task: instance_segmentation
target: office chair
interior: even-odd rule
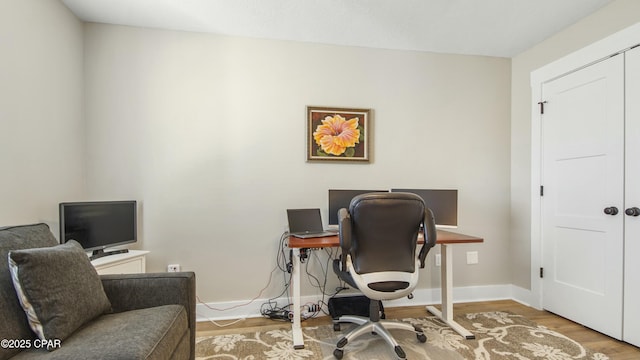
[[[406,296],[412,297],[412,292],[417,285],[419,268],[423,268],[426,255],[436,241],[436,230],[433,215],[419,196],[409,193],[368,193],[353,197],[348,210],[343,208],[338,211],[340,245],[342,252],[340,259],[335,260],[334,268],[339,278],[360,291],[369,299],[369,318],[344,314],[334,321],[334,329],[339,329],[339,322],[349,322],[359,325],[339,340],[333,354],[338,360],[344,355],[343,348],[353,339],[365,333],[370,332],[379,335],[392,347],[399,358],[406,359],[406,354],[387,329],[403,329],[415,332],[419,342],[426,342],[427,338],[420,327],[399,321],[380,320],[380,301],[400,298]],[[425,242],[416,258],[417,239],[421,224],[424,224]]]

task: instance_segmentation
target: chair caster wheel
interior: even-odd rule
[[[340,331],[341,329],[341,327],[339,323],[334,323],[333,326],[333,330],[336,331]]]
[[[398,358],[402,359],[406,359],[406,355],[404,351],[400,346],[396,346],[394,349]]]
[[[424,343],[428,340],[427,339],[426,335],[422,334],[417,334],[417,338],[419,342]]]
[[[334,357],[339,360],[343,358],[344,353],[342,349],[335,349],[333,353]]]

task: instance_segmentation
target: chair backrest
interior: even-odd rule
[[[420,197],[414,194],[406,193],[369,193],[354,197],[349,206],[351,245],[350,253],[355,271],[359,274],[386,271],[397,271],[414,273],[416,265],[416,246],[421,223],[425,220],[425,212],[429,211]]]

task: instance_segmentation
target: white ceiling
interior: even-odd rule
[[[83,21],[166,29],[202,32],[248,37],[391,49],[413,50],[446,53],[513,57],[615,0],[61,0]]]

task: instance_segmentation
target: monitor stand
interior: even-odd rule
[[[111,255],[126,253],[130,252],[129,251],[128,249],[115,250],[109,251],[104,251],[104,249],[93,250],[91,257],[90,255],[90,260],[94,260],[100,258]]]

